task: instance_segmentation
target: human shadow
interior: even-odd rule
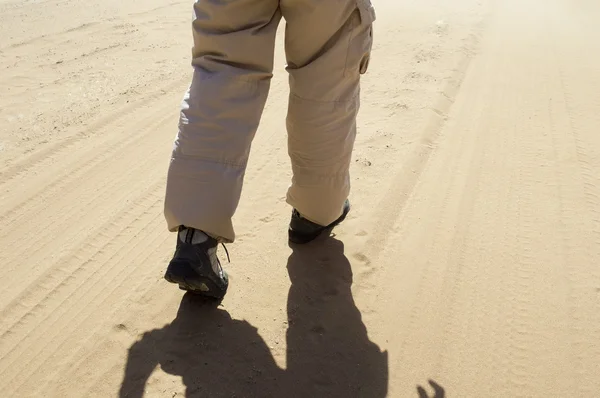
[[[426,390],[421,386],[417,386],[417,390],[419,397],[420,398],[445,398],[445,392],[444,388],[432,380],[428,380],[428,382],[433,389],[434,391],[434,395],[430,397]]]
[[[120,391],[120,397],[142,398],[147,380],[157,365],[165,372],[182,377],[188,397],[383,397],[387,395],[388,379],[388,356],[368,339],[367,331],[352,297],[352,271],[342,243],[333,238],[300,247],[294,247],[287,266],[291,282],[288,298],[287,369],[279,368],[265,342],[260,336],[257,329],[245,321],[232,319],[227,312],[196,296],[185,293],[175,319],[165,327],[147,332],[129,350],[127,363]]]
[[[124,376],[120,390],[120,398],[143,398],[146,382],[158,364],[164,372],[181,377],[186,389],[185,397],[272,397],[277,396],[278,387],[284,371],[277,366],[266,344],[252,325],[245,321],[232,319],[227,311],[218,308],[214,303],[187,292],[183,297],[176,317],[172,322],[162,328],[146,332],[142,337],[130,347]],[[171,391],[165,397],[173,396]]]

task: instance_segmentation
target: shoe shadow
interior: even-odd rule
[[[265,341],[260,337],[257,329],[245,321],[232,319],[227,312],[195,295],[185,294],[175,319],[165,327],[147,332],[129,350],[126,368],[120,391],[120,397],[141,398],[150,375],[158,364],[164,372],[182,377],[188,397],[383,397],[387,395],[388,377],[388,363],[387,352],[383,352],[369,339],[359,311],[355,306],[351,291],[352,275],[350,264],[344,253],[344,244],[334,239],[324,241],[301,247],[294,247],[287,266],[292,285],[288,294],[287,369],[279,369]]]

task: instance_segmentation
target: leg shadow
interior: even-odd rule
[[[188,293],[182,299],[176,318],[165,327],[147,332],[143,337],[130,348],[124,377],[120,391],[120,397],[140,398],[144,396],[144,389],[151,372],[159,365],[164,372],[181,377],[186,388],[186,397],[277,397],[280,384],[283,380],[283,370],[278,367],[267,346],[253,326],[246,322],[232,319],[226,311],[217,308],[215,304]]]
[[[345,397],[386,397],[388,384],[388,356],[369,340],[366,329],[351,294],[352,272],[342,243],[334,239],[327,240],[294,249],[288,261],[288,271],[292,283],[288,298],[287,371],[278,367],[269,349],[255,327],[244,321],[232,319],[229,314],[197,296],[185,294],[175,319],[165,327],[147,332],[130,348],[124,376],[120,391],[120,397],[142,398],[149,376],[159,364],[163,371],[181,377],[186,388],[186,397]]]
[[[287,366],[286,383],[289,388],[286,396],[303,397],[386,397],[388,385],[388,363],[387,352],[381,352],[378,346],[369,340],[366,328],[362,321],[360,313],[354,302],[351,289],[353,278],[350,262],[344,254],[344,245],[338,240],[331,238],[314,244],[293,248],[293,252],[288,261],[288,271],[292,283],[288,298]]]

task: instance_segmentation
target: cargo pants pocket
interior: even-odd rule
[[[356,17],[353,21],[349,42],[345,73],[346,76],[353,76],[356,71],[364,75],[368,69],[370,61],[373,42],[373,23],[376,19],[375,10],[370,0],[356,0],[356,10],[354,14]]]

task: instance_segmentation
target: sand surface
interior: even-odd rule
[[[271,94],[252,151],[241,204],[235,219],[239,240],[229,247],[231,288],[221,307],[214,310],[161,279],[176,239],[166,229],[162,213],[166,172],[177,123],[179,104],[190,78],[191,1],[142,0],[0,0],[0,375],[1,397],[463,397],[592,397],[600,394],[600,3],[594,0],[374,0],[377,14],[373,60],[363,83],[363,99],[353,165],[352,214],[333,236],[296,251],[287,246],[286,231],[290,210],[283,199],[290,179],[285,130],[287,84],[280,32]]]

